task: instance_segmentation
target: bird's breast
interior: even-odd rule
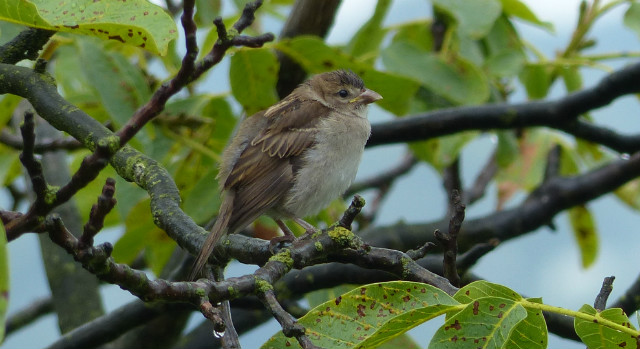
[[[370,134],[370,125],[367,119],[362,117],[338,115],[340,116],[325,119],[320,123],[314,146],[307,150],[302,156],[302,163],[296,175],[294,184],[286,197],[282,208],[290,216],[300,218],[317,213],[346,191],[354,179],[361,159],[365,144]]]

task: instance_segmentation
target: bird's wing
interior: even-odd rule
[[[270,108],[264,113],[257,114],[251,117],[266,118],[265,127],[250,141],[235,163],[224,184],[224,189],[235,191],[232,217],[229,226],[231,231],[241,228],[255,219],[276,204],[290,188],[294,178],[298,157],[303,151],[314,144],[315,139],[311,131],[315,130],[321,117],[308,118],[308,115],[328,115],[330,110],[319,102],[294,96],[286,99]]]

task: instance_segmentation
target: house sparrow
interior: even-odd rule
[[[190,281],[197,277],[220,238],[226,233],[233,233],[243,228],[263,214],[271,215],[287,238],[294,239],[293,235],[281,219],[292,219],[308,231],[315,231],[314,227],[301,218],[317,213],[345,191],[355,177],[366,142],[370,135],[370,126],[367,116],[367,105],[383,98],[378,93],[365,88],[362,80],[354,72],[341,70],[317,75],[304,82],[280,102],[245,119],[240,125],[238,131],[223,153],[218,179],[223,197],[219,215],[196,260],[190,275]]]

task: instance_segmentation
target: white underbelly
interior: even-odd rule
[[[356,175],[365,145],[370,133],[369,122],[364,118],[352,118],[349,123],[329,121],[327,126],[333,131],[324,139],[319,139],[314,147],[308,150],[304,156],[304,164],[296,175],[296,183],[287,197],[284,207],[289,214],[295,217],[303,217],[315,214],[326,207],[335,199],[342,195],[351,184]]]

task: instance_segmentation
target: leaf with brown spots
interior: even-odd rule
[[[541,311],[537,309],[530,309],[525,307],[527,314],[526,319],[516,324],[503,347],[508,348],[542,349],[547,347],[548,339],[548,333],[545,321]],[[461,303],[468,303],[472,302],[476,299],[484,297],[499,297],[518,302],[523,301],[523,298],[516,292],[504,286],[484,281],[478,281],[467,285],[459,290],[453,297]],[[525,301],[537,303],[542,303],[540,299],[529,298]]]
[[[428,348],[504,348],[517,325],[527,317],[527,311],[518,301],[497,297],[484,297],[475,300],[467,305],[463,310],[450,317],[436,333],[430,343]]]
[[[21,1],[0,1],[0,19],[19,24],[42,29],[88,35],[98,37],[104,40],[114,40],[131,45],[143,48],[153,53],[163,55],[167,53],[168,44],[177,38],[177,28],[171,17],[160,7],[145,0],[111,1],[96,1],[92,0],[76,1],[25,0]]]
[[[333,299],[317,306],[298,321],[307,329],[306,333],[315,345],[325,348],[373,348],[402,334],[419,324],[456,309],[460,304],[442,291],[432,286],[414,282],[401,282],[397,281],[360,286],[340,296],[339,300]],[[298,343],[287,338],[280,332],[266,342],[261,348],[282,348],[287,347],[300,348]]]
[[[568,210],[569,218],[574,234],[574,236],[580,250],[583,268],[587,268],[592,265],[596,258],[598,251],[598,236],[596,226],[592,215],[586,206],[581,205],[572,208]]]
[[[637,343],[636,338],[628,334],[603,325],[597,320],[600,319],[605,319],[628,328],[635,329],[622,309],[616,308],[607,309],[601,312],[597,312],[592,306],[585,304],[580,308],[580,312],[595,316],[596,320],[592,321],[578,318],[574,318],[574,325],[576,332],[583,342],[591,349],[601,349],[616,348],[637,349]]]

